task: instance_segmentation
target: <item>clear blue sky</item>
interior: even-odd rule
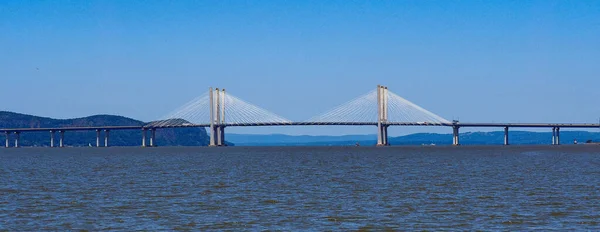
[[[457,118],[465,122],[597,122],[600,114],[600,1],[505,1],[181,1],[0,1],[0,110],[5,110],[61,118],[79,117],[94,114],[117,114],[148,121],[163,116],[187,101],[205,92],[209,86],[224,87],[237,96],[293,120],[302,121],[371,90],[378,84],[385,84],[394,92],[448,119]],[[316,128],[283,130],[292,133],[329,133]],[[348,127],[343,133],[362,132]]]

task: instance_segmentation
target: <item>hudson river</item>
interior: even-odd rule
[[[392,147],[386,148],[364,147],[282,147],[172,148],[40,148],[0,149],[0,231],[81,230],[182,230],[253,230],[332,230],[336,231],[457,230],[600,230],[600,146],[596,145],[565,146],[493,147]]]

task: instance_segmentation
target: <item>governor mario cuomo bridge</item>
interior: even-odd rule
[[[96,131],[96,147],[109,147],[110,131],[119,130],[140,130],[141,147],[154,147],[156,143],[155,135],[157,130],[168,128],[181,128],[200,127],[208,129],[210,140],[209,146],[225,146],[226,127],[262,127],[285,126],[371,126],[377,129],[377,146],[389,146],[388,137],[388,127],[396,126],[450,127],[453,133],[452,144],[456,146],[460,145],[459,128],[495,127],[504,129],[504,145],[509,145],[509,128],[547,128],[552,130],[551,144],[560,145],[560,128],[600,128],[600,123],[467,123],[447,120],[411,102],[388,90],[386,86],[378,85],[374,90],[338,106],[322,114],[313,117],[305,121],[292,121],[243,100],[228,93],[224,89],[210,88],[207,92],[185,104],[164,117],[141,126],[105,126],[83,127],[31,128],[0,128],[0,132],[5,134],[5,147],[19,147],[20,133],[49,131],[50,147],[65,147],[65,133],[72,131]],[[58,133],[58,144],[55,144],[56,133]]]

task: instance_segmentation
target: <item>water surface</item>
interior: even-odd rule
[[[72,148],[58,149],[40,148],[0,149],[0,230],[12,231],[67,230],[266,230],[364,230],[368,231],[395,230],[600,230],[600,146],[485,147],[326,147],[128,148]]]

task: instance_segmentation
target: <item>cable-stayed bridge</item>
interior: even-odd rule
[[[378,86],[375,90],[356,98],[333,109],[304,121],[296,122],[290,120],[245,101],[228,93],[223,89],[212,89],[159,120],[149,123],[146,127],[153,128],[194,127],[208,127],[211,135],[211,146],[224,146],[225,127],[256,126],[297,126],[320,125],[342,125],[349,126],[370,125],[377,126],[378,136],[378,145],[382,146],[387,145],[387,128],[392,125],[405,126],[415,125],[428,126],[439,126],[450,125],[451,122],[393,93],[383,86]]]
[[[64,131],[73,131],[96,130],[96,146],[101,147],[101,132],[104,131],[103,146],[109,146],[109,131],[114,130],[134,130],[138,129],[142,131],[141,146],[146,146],[148,130],[150,132],[149,145],[155,147],[155,136],[156,130],[167,128],[201,127],[208,128],[211,146],[225,146],[225,127],[281,126],[377,126],[377,146],[388,146],[388,126],[440,126],[453,127],[453,145],[459,145],[459,127],[504,127],[504,144],[508,146],[508,131],[510,127],[542,127],[553,128],[552,144],[560,144],[560,128],[600,128],[600,124],[550,123],[461,123],[457,121],[449,121],[405,99],[389,90],[384,86],[378,85],[375,89],[367,93],[325,112],[303,121],[293,121],[255,105],[247,102],[219,88],[213,89],[209,87],[208,91],[161,118],[142,126],[113,126],[91,127],[37,128],[10,128],[0,129],[6,136],[5,147],[10,147],[10,135],[14,134],[14,146],[19,147],[20,133],[35,131],[50,131],[50,146],[54,147],[55,132],[59,132],[59,147],[64,147]]]

